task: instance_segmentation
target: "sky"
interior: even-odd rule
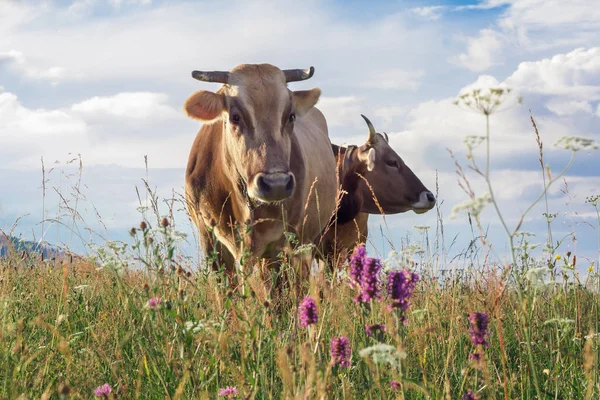
[[[289,85],[293,89],[322,88],[322,96],[317,106],[325,113],[332,142],[339,144],[362,144],[367,133],[360,113],[370,117],[378,131],[388,132],[391,145],[431,191],[437,191],[449,260],[467,247],[473,235],[465,214],[450,220],[451,209],[468,198],[458,185],[455,166],[448,149],[466,166],[465,135],[484,135],[485,117],[458,107],[452,101],[468,88],[506,86],[524,99],[521,105],[507,103],[507,110],[491,115],[491,175],[496,196],[508,226],[515,227],[523,211],[542,191],[539,153],[529,116],[534,115],[544,146],[544,161],[555,175],[569,162],[570,152],[552,145],[562,136],[581,136],[600,140],[600,10],[595,0],[371,1],[235,1],[226,2],[133,0],[18,1],[0,0],[0,229],[31,239],[66,245],[78,251],[87,251],[83,243],[128,239],[128,230],[140,222],[139,203],[146,204],[143,178],[160,198],[161,214],[167,214],[171,198],[178,228],[190,235],[186,251],[197,256],[193,227],[180,210],[187,156],[200,124],[186,117],[181,106],[195,90],[218,90],[217,85],[192,80],[191,70],[228,70],[241,63],[271,63],[283,69],[316,67],[313,79]],[[580,268],[598,259],[598,223],[594,209],[585,202],[586,197],[600,193],[600,153],[580,150],[569,172],[548,192],[549,213],[559,213],[553,223],[554,239],[566,238],[560,250],[578,253]],[[413,226],[430,226],[430,236],[436,231],[437,211],[419,215],[412,213],[369,218],[373,249],[385,256],[391,247],[381,232],[397,247],[422,236]],[[507,242],[495,210],[488,205],[480,216],[497,253],[505,255]],[[528,214],[522,228],[536,234],[531,242],[543,244],[546,239],[545,205],[541,204]],[[465,168],[477,196],[487,190],[481,178]],[[484,155],[482,145],[474,152],[480,161]]]

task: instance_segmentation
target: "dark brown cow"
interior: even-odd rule
[[[435,197],[389,145],[387,135],[377,134],[369,119],[362,115],[369,127],[369,136],[365,144],[359,147],[354,146],[342,147],[331,144],[334,154],[338,160],[338,170],[341,177],[343,190],[347,192],[342,199],[337,214],[337,225],[329,229],[324,238],[325,257],[330,263],[334,261],[334,255],[347,248],[350,252],[357,244],[365,242],[368,234],[368,214],[395,214],[412,210],[420,214],[432,209],[435,204]],[[365,168],[363,160],[368,160]]]
[[[201,243],[206,256],[218,251],[218,263],[232,273],[236,259],[244,265],[254,265],[258,259],[276,260],[279,253],[287,247],[285,232],[293,233],[300,244],[314,243],[333,213],[335,206],[335,165],[325,119],[320,111],[314,107],[320,96],[320,89],[290,91],[286,83],[310,78],[314,70],[281,70],[268,64],[238,66],[229,72],[193,72],[193,77],[206,82],[218,82],[224,84],[216,93],[202,90],[190,96],[184,105],[187,115],[204,123],[196,137],[190,153],[186,174],[186,196],[190,213],[199,230]]]

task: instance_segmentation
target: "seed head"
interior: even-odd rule
[[[462,400],[476,400],[475,394],[471,391],[467,391],[462,397]]]
[[[70,388],[68,384],[69,383],[63,382],[58,387],[58,391],[61,395],[62,396],[67,397],[70,393]]]
[[[384,333],[386,332],[386,328],[385,325],[378,324],[374,324],[372,325],[366,324],[365,327],[365,329],[367,336],[371,336],[373,333],[378,332]]]

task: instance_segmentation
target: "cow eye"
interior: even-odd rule
[[[291,113],[288,120],[289,123],[293,123],[296,119],[296,115],[293,113]]]
[[[391,167],[398,168],[398,164],[396,160],[387,160],[385,161],[386,165],[387,165]]]
[[[230,119],[232,123],[237,125],[240,124],[241,120],[241,118],[239,114],[235,113],[233,113],[230,118]]]

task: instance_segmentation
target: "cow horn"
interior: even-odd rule
[[[365,115],[361,114],[361,115],[366,122],[368,126],[369,130],[369,136],[367,142],[368,143],[374,143],[376,139],[376,131],[371,122]]]
[[[298,69],[290,69],[282,71],[285,76],[286,82],[294,82],[299,81],[306,80],[312,77],[314,73],[314,68],[312,65],[308,70]]]
[[[389,138],[386,132],[383,132],[383,134],[387,143],[389,143]]]
[[[195,79],[206,82],[220,83],[227,84],[229,79],[229,72],[225,71],[198,71],[196,70],[192,72],[192,77]]]

